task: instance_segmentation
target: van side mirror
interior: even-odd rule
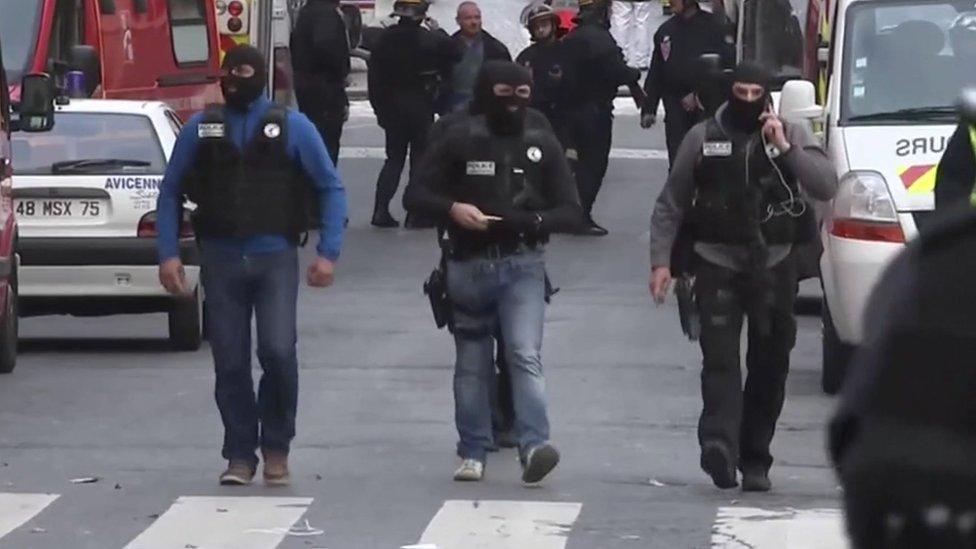
[[[968,124],[976,124],[976,87],[970,87],[963,90],[958,101],[958,109],[961,119]]]
[[[21,98],[18,109],[19,119],[16,125],[17,130],[30,133],[36,133],[49,131],[54,127],[55,109],[54,105],[55,93],[55,88],[52,78],[45,74],[31,74],[23,77],[21,87]]]
[[[781,95],[779,109],[779,113],[782,118],[789,120],[811,120],[823,117],[824,109],[816,103],[816,91],[814,86],[811,82],[803,80],[790,80],[784,84]]]
[[[68,67],[69,71],[79,71],[84,74],[85,89],[85,97],[91,97],[96,89],[101,83],[101,70],[99,57],[97,51],[93,46],[85,45],[74,45],[69,52]]]

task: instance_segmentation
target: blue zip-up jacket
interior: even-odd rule
[[[298,162],[314,184],[320,202],[321,224],[320,240],[317,249],[320,256],[335,262],[340,254],[347,212],[345,190],[319,133],[305,115],[288,110],[288,141],[286,145],[289,156]],[[157,203],[158,219],[158,237],[157,244],[160,262],[179,257],[178,225],[183,197],[182,181],[195,160],[199,140],[198,127],[203,114],[199,113],[190,118],[179,135],[162,183]],[[269,99],[262,97],[253,103],[245,114],[227,108],[225,115],[225,133],[241,150],[254,137],[272,103]],[[229,249],[244,254],[265,253],[285,250],[293,245],[285,235],[258,235],[247,238],[223,238],[206,240],[207,244]]]

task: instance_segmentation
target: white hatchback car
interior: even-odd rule
[[[171,298],[159,283],[156,244],[156,201],[164,172],[180,128],[179,118],[162,102],[99,100],[73,100],[57,107],[54,131],[44,134],[18,134],[12,144],[18,160],[13,178],[15,209],[20,229],[19,239],[21,316],[65,314],[80,316],[162,312],[169,314],[169,340],[180,350],[195,350],[201,345],[203,296],[199,284],[199,261],[188,212],[184,212],[181,227],[181,248],[188,286],[194,290],[190,298]]]

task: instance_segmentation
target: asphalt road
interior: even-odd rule
[[[321,292],[303,287],[300,299],[301,402],[292,462],[294,486],[284,489],[219,487],[215,479],[223,466],[209,352],[173,353],[165,345],[165,318],[157,315],[97,319],[37,318],[23,321],[24,350],[16,373],[0,378],[0,548],[65,548],[174,547],[381,549],[402,547],[570,549],[752,547],[770,548],[841,547],[836,483],[824,455],[824,425],[833,403],[819,391],[819,319],[802,318],[785,410],[774,446],[773,492],[762,496],[718,491],[699,470],[695,429],[699,407],[699,350],[681,336],[674,302],[655,308],[646,290],[649,211],[666,175],[661,128],[641,133],[632,114],[617,119],[616,147],[647,150],[646,158],[614,159],[594,215],[612,231],[603,239],[560,237],[549,247],[550,272],[561,290],[548,312],[544,352],[554,441],[563,453],[563,463],[541,488],[522,488],[515,456],[510,451],[490,456],[484,483],[459,485],[450,480],[456,463],[451,386],[453,347],[448,335],[434,329],[420,285],[436,259],[434,238],[429,232],[381,231],[368,227],[381,138],[370,118],[356,117],[350,123],[344,143],[360,156],[339,162],[351,201],[351,223],[335,287]],[[97,477],[95,483],[73,484],[82,477]]]

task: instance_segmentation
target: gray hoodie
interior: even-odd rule
[[[670,267],[672,249],[686,213],[692,206],[697,186],[694,176],[705,140],[707,123],[703,121],[691,129],[680,146],[666,184],[654,207],[651,222],[650,255],[652,267]],[[774,161],[785,170],[795,175],[805,195],[815,200],[824,201],[832,199],[836,192],[838,183],[835,169],[818,141],[805,125],[784,122],[787,139],[793,145],[789,152]],[[698,255],[710,262],[733,270],[746,271],[749,253],[744,246],[705,243],[695,243],[695,250]],[[788,245],[776,245],[769,248],[769,266],[776,265],[789,255],[792,247]],[[722,122],[726,106],[722,106],[715,115],[719,123],[728,134],[734,135],[736,131]]]

